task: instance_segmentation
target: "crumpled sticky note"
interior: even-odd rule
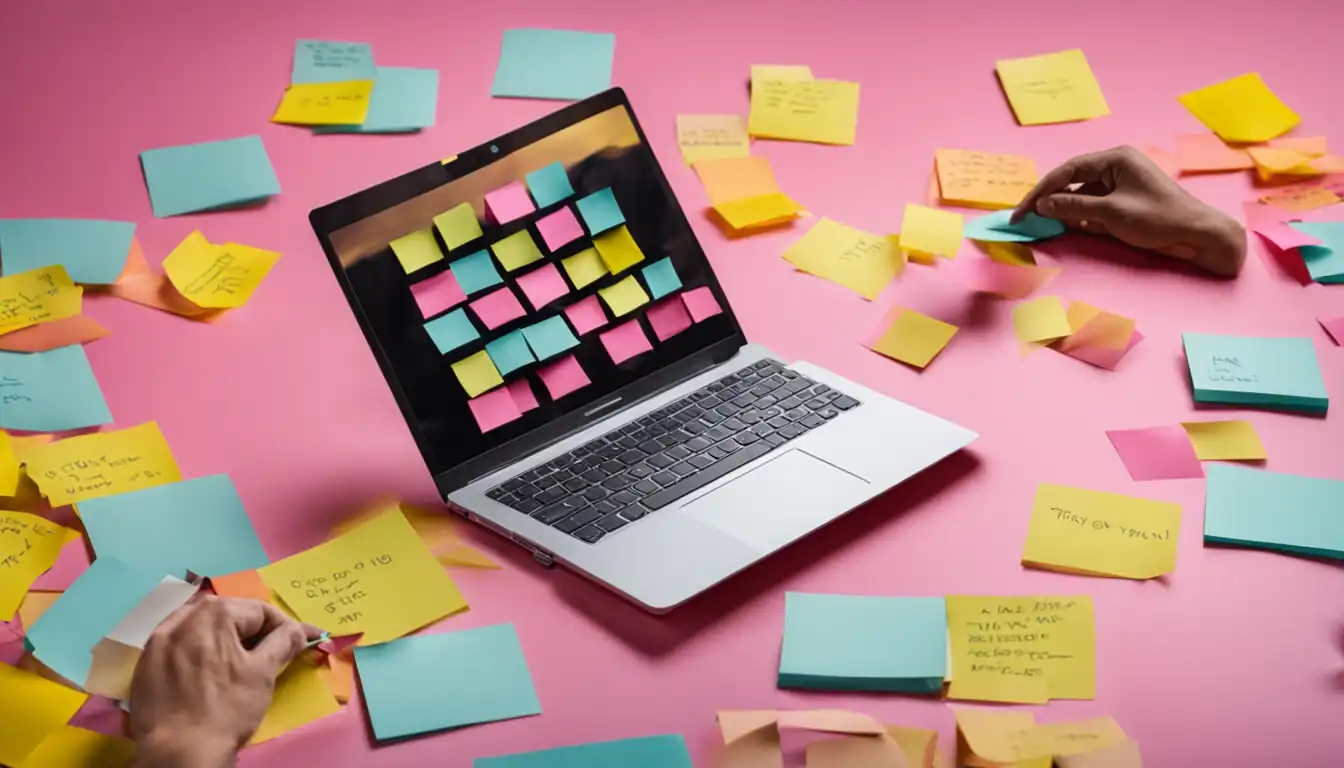
[[[1264,142],[1279,136],[1295,127],[1302,119],[1270,90],[1258,73],[1247,73],[1219,83],[1181,95],[1177,98],[1191,113],[1224,140],[1231,142]]]
[[[1175,567],[1181,512],[1179,505],[1140,498],[1045,483],[1037,485],[1022,561],[1023,565],[1063,572],[1140,579],[1150,579],[1172,572]]]
[[[230,242],[223,245],[211,244],[198,230],[194,230],[165,258],[162,266],[168,278],[181,295],[193,304],[204,309],[226,309],[239,307],[247,302],[266,275],[279,259],[278,253]]]

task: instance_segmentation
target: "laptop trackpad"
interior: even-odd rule
[[[860,478],[812,456],[799,448],[784,453],[731,482],[685,505],[683,511],[754,548],[766,552],[775,550],[813,530],[856,505],[869,495],[868,483]]]

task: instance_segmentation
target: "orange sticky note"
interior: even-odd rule
[[[910,768],[933,768],[936,752],[938,732],[933,730],[889,725],[886,728],[888,734],[897,742]]]
[[[143,251],[137,239],[133,238],[125,269],[115,284],[107,288],[107,294],[129,301],[204,322],[214,322],[225,311],[203,309],[181,296],[166,275],[154,273],[149,268]]]
[[[271,603],[272,593],[256,570],[247,570],[231,574],[210,578],[210,583],[216,595],[224,597],[245,598],[255,599]]]
[[[1255,167],[1254,161],[1246,150],[1228,146],[1218,136],[1211,134],[1184,134],[1175,136],[1175,151],[1177,163],[1182,172],[1219,172],[1251,169]]]
[[[780,192],[767,157],[757,156],[735,158],[722,158],[696,162],[693,167],[703,186],[712,206]]]
[[[888,357],[921,369],[927,366],[946,346],[958,330],[957,326],[932,318],[915,311],[898,307],[889,312],[880,325],[875,337],[866,345],[873,350]]]
[[[110,331],[93,319],[82,314],[32,326],[0,336],[0,351],[23,352],[28,353],[46,351],[60,347],[91,342],[108,335]]]
[[[1259,201],[1280,209],[1293,212],[1303,212],[1342,202],[1340,196],[1334,192],[1321,186],[1311,187],[1294,187],[1277,190],[1261,197]]]
[[[1327,136],[1316,136],[1314,137],[1281,137],[1269,140],[1267,146],[1273,148],[1291,150],[1304,154],[1310,157],[1319,157],[1329,153]]]
[[[1178,160],[1174,155],[1159,147],[1152,145],[1146,145],[1143,149],[1143,153],[1151,159],[1163,172],[1172,177],[1177,177],[1180,173],[1180,166]]]
[[[1031,157],[954,149],[938,149],[935,153],[935,164],[940,196],[945,203],[963,206],[992,209],[1013,208],[1039,181],[1035,164]]]
[[[339,652],[327,656],[328,667],[327,682],[332,694],[337,701],[343,704],[348,702],[353,693],[354,687],[353,647],[347,647]]]
[[[872,768],[877,765],[889,768],[907,768],[908,764],[898,743],[889,735],[884,733],[877,735],[845,736],[820,740],[806,746],[806,763],[809,768]]]
[[[1143,768],[1138,742],[1129,740],[1106,748],[1073,755],[1059,755],[1055,759],[1058,768]]]
[[[1290,149],[1283,149],[1268,147],[1249,147],[1247,151],[1261,173],[1266,175],[1285,172],[1298,166],[1303,165],[1313,158],[1309,155]]]

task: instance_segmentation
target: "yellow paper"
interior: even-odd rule
[[[210,244],[197,229],[164,259],[163,268],[169,280],[182,296],[199,307],[213,309],[235,308],[244,305],[279,258],[279,253],[229,242],[223,245]]]
[[[593,244],[610,274],[615,275],[644,260],[644,255],[624,224],[594,237]]]
[[[443,158],[439,161],[441,165],[447,165],[457,160],[459,155],[455,154]]]
[[[906,204],[900,234],[900,244],[905,250],[952,258],[956,256],[962,242],[964,219],[960,214],[914,204]]]
[[[498,241],[492,245],[491,249],[505,270],[511,272],[522,267],[540,260],[544,258],[527,229],[523,229]]]
[[[804,210],[801,206],[782,192],[714,205],[714,209],[733,230],[747,230],[767,227],[792,221]]]
[[[1308,162],[1312,159],[1310,156],[1294,150],[1265,147],[1250,147],[1246,150],[1263,176],[1286,172]]]
[[[504,383],[494,363],[485,350],[481,350],[452,364],[452,369],[469,397],[473,398]]]
[[[782,257],[798,269],[847,287],[870,300],[875,299],[881,292],[903,269],[904,262],[898,241],[862,231],[823,217],[801,238],[786,250]]]
[[[958,327],[907,309],[899,312],[892,323],[870,348],[892,359],[923,369],[946,347],[957,331]]]
[[[31,627],[63,593],[59,592],[34,592],[30,591],[24,597],[17,611],[24,627]]]
[[[885,730],[897,743],[904,757],[909,768],[933,768],[938,735],[937,731],[925,729],[888,725]]]
[[[1049,570],[1137,579],[1150,579],[1172,572],[1175,568],[1181,513],[1180,505],[1115,494],[1043,483],[1038,484],[1022,559],[1023,564]]]
[[[1033,252],[1030,247],[1023,243],[980,241],[973,241],[974,245],[993,261],[1014,266],[1036,266],[1036,261]]]
[[[1119,744],[1106,748],[1073,755],[1060,756],[1056,761],[1057,768],[1142,768],[1142,761],[1138,743],[1130,739]]]
[[[1268,87],[1257,73],[1249,73],[1179,96],[1178,100],[1197,118],[1222,139],[1229,142],[1264,142],[1286,133],[1300,122],[1300,117],[1282,102]]]
[[[634,276],[630,275],[614,285],[599,290],[600,295],[615,317],[621,317],[649,302],[649,297]]]
[[[19,768],[126,768],[134,758],[135,750],[134,742],[124,737],[108,735],[67,725],[56,730],[46,737],[22,764]]]
[[[938,149],[935,153],[935,163],[940,197],[945,203],[971,207],[994,209],[1012,208],[1017,205],[1039,180],[1034,161],[1030,157],[953,149]]]
[[[289,732],[309,723],[342,711],[326,681],[323,670],[305,656],[301,656],[289,665],[276,680],[275,691],[270,705],[257,730],[249,741],[250,745],[264,742]]]
[[[957,708],[955,712],[959,733],[977,760],[972,762],[979,765],[1020,765],[1028,761],[1043,760],[1048,767],[1053,757],[1081,754],[1125,743],[1127,737],[1112,717],[1102,717],[1079,721],[1041,725],[1033,724],[1031,714]]]
[[[725,158],[701,161],[694,164],[694,169],[712,206],[780,192],[767,157],[755,156],[741,158]]]
[[[132,428],[73,437],[33,448],[26,453],[27,471],[54,507],[180,481],[182,477],[171,451],[157,424],[150,422]]]
[[[1108,106],[1083,52],[1079,48],[1031,57],[996,61],[996,72],[1019,123],[1024,126],[1085,120],[1110,114]]]
[[[445,511],[436,511],[397,501],[394,497],[374,501],[354,516],[333,527],[333,536],[341,534],[390,510],[399,508],[413,528],[442,565],[489,569],[497,569],[501,566],[483,553],[477,550],[461,538],[449,514]]]
[[[588,248],[576,254],[562,260],[562,266],[577,291],[607,275],[608,270],[595,248]]]
[[[1341,198],[1332,191],[1323,187],[1305,187],[1279,190],[1265,195],[1260,198],[1261,202],[1285,210],[1293,212],[1303,212],[1335,204],[1341,202]]]
[[[1266,145],[1271,148],[1290,150],[1301,153],[1311,158],[1321,157],[1329,152],[1327,136],[1316,136],[1314,137],[1282,137],[1269,140]]]
[[[466,600],[399,509],[391,510],[321,545],[259,569],[265,582],[302,620],[337,635],[364,633],[359,644],[373,644],[395,639],[467,608]]]
[[[421,268],[439,261],[445,258],[434,237],[431,229],[426,228],[392,240],[390,246],[405,272],[409,274]]]
[[[0,278],[0,335],[43,323],[79,315],[82,311],[82,288],[74,285],[63,266],[54,265]]]
[[[463,202],[451,209],[434,217],[433,221],[447,247],[451,251],[456,249],[469,242],[482,236],[482,230],[473,208],[470,203]]]
[[[860,86],[854,82],[823,80],[773,81],[753,83],[749,121],[749,132],[752,136],[838,145],[850,145],[854,143],[858,113]]]
[[[750,69],[751,85],[753,89],[762,83],[779,82],[810,81],[814,79],[810,67],[803,65],[752,65]]]
[[[1267,460],[1267,453],[1251,422],[1244,420],[1196,422],[1183,422],[1182,425],[1190,438],[1197,456],[1201,460]]]
[[[1095,692],[1095,654],[1093,608],[1090,596],[1044,597],[950,596],[946,597],[952,673],[948,698],[1041,704],[1050,699],[1093,699]]]
[[[1026,343],[1041,342],[1049,342],[1069,335],[1073,331],[1059,296],[1044,296],[1017,304],[1011,309],[1015,333],[1019,341]]]
[[[0,430],[0,497],[11,497],[15,495],[18,488],[21,472],[20,462],[12,447],[11,438],[4,430]]]
[[[1128,737],[1112,717],[1101,717],[1085,720],[1042,725],[1038,724],[1022,735],[1015,759],[1019,760],[1080,754],[1111,747],[1125,742]]]
[[[724,158],[746,157],[750,155],[750,143],[743,118],[739,115],[678,115],[676,119],[678,142],[684,162],[689,165],[702,160]]]
[[[64,727],[89,697],[85,694],[48,680],[30,672],[0,662],[0,764],[18,766],[51,734]]]
[[[0,510],[0,621],[10,621],[23,600],[33,581],[52,566],[65,544],[78,533],[36,515],[21,512]]]
[[[281,102],[270,120],[275,123],[298,125],[359,125],[365,121],[374,84],[372,80],[293,84],[287,87]]]
[[[994,766],[995,762],[988,759],[985,755],[1004,753],[1013,749],[1022,734],[1034,727],[1034,716],[1029,712],[956,707],[954,711],[959,745],[964,745],[968,754],[961,755],[961,762],[967,765],[980,766]]]
[[[887,768],[909,768],[899,743],[887,733],[876,735],[850,735],[814,741],[805,747],[807,768],[873,768],[878,765]]]

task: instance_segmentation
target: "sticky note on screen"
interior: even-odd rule
[[[555,316],[523,328],[522,332],[538,361],[546,360],[579,344],[563,317]]]
[[[0,511],[0,563],[4,564],[0,572],[0,622],[11,621],[34,580],[53,565],[66,543],[78,537],[78,533],[33,514],[13,511]]]
[[[1039,181],[1032,157],[955,149],[937,149],[935,153],[936,178],[940,199],[948,204],[988,208],[1013,208]]]
[[[471,302],[470,307],[475,314],[488,329],[492,330],[526,314],[525,310],[512,290],[506,286]]]
[[[549,251],[554,252],[563,246],[584,236],[584,231],[573,211],[568,207],[563,207],[539,220],[536,225],[538,232]]]
[[[601,342],[611,358],[614,364],[619,364],[636,356],[652,350],[652,345],[636,318],[605,332],[600,335]]]
[[[610,274],[615,275],[642,261],[645,256],[625,225],[621,225],[614,229],[593,238],[594,247]]]
[[[858,114],[860,86],[854,82],[830,80],[799,80],[795,81],[770,81],[753,84],[748,129],[751,136],[837,145],[850,145],[854,144]]]
[[[524,229],[495,242],[491,247],[493,253],[505,270],[510,272],[537,261],[541,260],[543,256],[533,240],[529,231]]]
[[[1109,108],[1084,54],[1079,48],[1025,58],[1000,60],[996,62],[996,70],[1001,84],[1019,123],[1023,126],[1076,121],[1109,115]]]
[[[1344,481],[1307,477],[1273,472],[1230,464],[1211,464],[1207,469],[1204,533],[1205,542],[1271,550],[1314,557],[1344,559],[1344,520],[1339,513],[1344,507]]]
[[[538,208],[544,208],[573,196],[574,192],[564,165],[559,162],[555,162],[526,174],[525,181],[535,203]]]
[[[690,314],[693,322],[697,323],[722,313],[722,308],[710,287],[702,286],[684,292],[680,295]]]
[[[506,376],[514,371],[535,361],[533,354],[521,330],[516,330],[487,342],[485,349],[496,366],[502,376]]]
[[[425,329],[440,354],[446,354],[479,338],[480,334],[464,310],[459,308],[425,323]]]
[[[450,263],[450,269],[465,293],[469,295],[499,284],[503,282],[488,250],[481,250]]]
[[[1234,142],[1263,142],[1281,135],[1297,125],[1301,118],[1277,97],[1264,82],[1258,73],[1247,73],[1219,83],[1181,95],[1177,98],[1191,113],[1224,140]]]
[[[468,400],[468,406],[480,430],[483,434],[522,417],[522,412],[509,388],[499,388]]]
[[[451,368],[470,399],[503,384],[502,378],[488,353],[483,349],[451,364]]]
[[[107,424],[113,420],[82,346],[75,345],[32,354],[0,352],[0,428],[20,431],[53,432]]]
[[[73,282],[104,285],[115,283],[125,267],[136,225],[130,222],[77,219],[0,219],[0,251],[3,255],[3,275],[14,275],[57,264],[62,265]]]
[[[649,298],[633,274],[612,285],[598,290],[599,294],[610,310],[613,316],[618,318],[649,302]]]
[[[356,80],[370,80],[375,78],[377,72],[370,44],[365,43],[300,39],[296,41],[291,77],[291,83],[319,83]]]
[[[562,261],[562,265],[576,289],[580,289],[609,274],[605,264],[595,248],[588,248],[573,256],[567,257]]]
[[[554,264],[549,263],[518,277],[517,281],[533,310],[537,310],[568,293],[569,289],[563,278]]]
[[[679,735],[660,735],[578,745],[495,757],[476,758],[472,768],[621,768],[638,765],[642,768],[692,768],[693,764],[683,737]]]
[[[425,228],[397,238],[390,242],[389,246],[407,274],[439,261],[444,258],[431,229]]]
[[[578,362],[575,356],[571,354],[538,369],[538,375],[541,379],[552,399],[557,400],[564,396],[587,386],[591,381]]]
[[[608,319],[597,296],[591,295],[566,307],[565,312],[566,317],[574,328],[576,333],[581,336],[606,324]]]
[[[450,270],[410,285],[410,289],[423,317],[429,318],[466,301],[467,296]]]
[[[23,454],[28,473],[52,505],[58,507],[71,503],[181,481],[181,474],[166,440],[154,421],[131,428],[76,436],[29,448]]]
[[[903,270],[904,261],[898,248],[885,238],[853,228],[823,217],[801,238],[785,251],[783,258],[801,270],[847,287],[871,301]]]
[[[674,295],[657,302],[647,310],[646,317],[652,330],[659,341],[666,341],[690,327],[693,323],[684,303],[679,295]]]
[[[524,28],[504,30],[500,57],[491,88],[491,96],[567,100],[581,100],[610,87],[615,43],[615,35],[561,30]]]
[[[482,236],[482,229],[471,204],[464,202],[445,212],[435,216],[433,220],[444,242],[450,251],[456,250],[465,244]]]
[[[280,185],[260,137],[255,135],[234,139],[145,150],[140,156],[142,168],[155,216],[160,218],[188,213],[233,207],[259,201],[280,193]]]
[[[1095,631],[1092,600],[1089,596],[1005,597],[949,595],[946,599],[951,658],[951,681],[948,698],[986,701],[1041,704],[1051,699],[1092,699],[1095,694]],[[1048,624],[1050,632],[1032,631]]]
[[[536,209],[523,183],[515,181],[501,187],[489,193],[484,196],[484,206],[487,213],[497,223],[502,224],[527,215]]]
[[[315,128],[315,133],[409,133],[433,126],[436,121],[439,71],[435,69],[400,67],[378,67],[363,123],[339,125],[323,125]]]
[[[587,227],[590,234],[596,235],[624,223],[625,219],[611,188],[607,187],[578,199],[576,203],[579,214]]]
[[[1328,398],[1312,341],[1307,338],[1244,337],[1186,333],[1183,340],[1196,402],[1219,403],[1323,413],[1328,409]]]
[[[0,700],[0,721],[6,725],[0,731],[0,763],[20,767],[37,750],[44,740],[66,726],[88,699],[88,695],[44,678],[34,673],[0,662],[0,689],[6,693]]]
[[[1175,570],[1181,513],[1180,505],[1115,494],[1043,483],[1037,487],[1022,559],[1024,565],[1062,572],[1149,580]]]
[[[682,282],[670,257],[665,257],[643,268],[641,272],[650,294],[653,299],[658,299],[677,291],[682,287]]]

